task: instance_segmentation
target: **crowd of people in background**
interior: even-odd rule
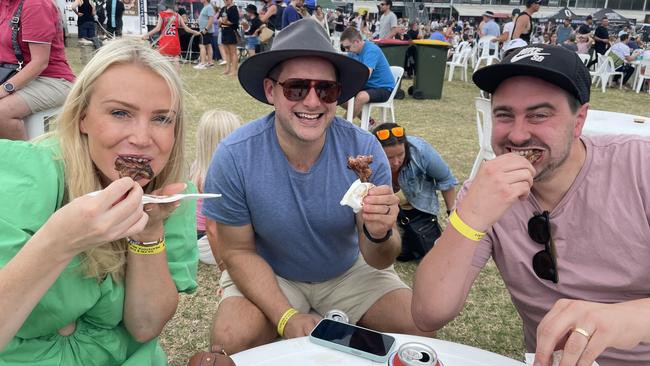
[[[606,17],[594,20],[590,14],[582,23],[570,17],[555,19],[542,23],[535,14],[541,7],[541,0],[526,0],[524,9],[514,8],[510,18],[487,10],[479,17],[466,17],[459,19],[431,13],[430,20],[401,18],[392,9],[392,0],[378,1],[376,13],[365,10],[354,11],[344,8],[324,9],[312,0],[263,0],[261,8],[251,4],[245,7],[237,6],[233,0],[203,1],[195,20],[183,5],[177,5],[173,10],[178,12],[185,24],[190,26],[194,31],[185,28],[179,23],[178,37],[191,36],[199,32],[201,37],[194,41],[199,43],[200,55],[196,62],[195,69],[202,70],[218,65],[225,65],[224,75],[236,75],[237,64],[254,54],[270,49],[275,35],[285,27],[299,19],[308,18],[315,19],[333,39],[340,39],[341,34],[349,27],[356,28],[363,40],[380,39],[395,39],[404,40],[427,39],[450,43],[454,47],[463,41],[474,47],[482,37],[494,37],[490,49],[503,57],[508,50],[531,44],[543,44],[558,45],[578,53],[591,55],[588,65],[593,71],[598,62],[598,56],[607,54],[614,59],[616,70],[624,74],[624,85],[628,82],[635,70],[632,62],[642,57],[644,52],[650,57],[648,38],[641,33],[637,34],[633,25],[629,24],[610,25]],[[101,46],[99,39],[121,35],[123,6],[120,1],[112,0],[104,1],[76,0],[73,7],[79,14],[78,24],[81,44]],[[407,77],[412,77],[414,59],[412,55],[406,65]],[[93,16],[101,26],[96,32]],[[165,10],[167,1],[160,4],[161,12]]]

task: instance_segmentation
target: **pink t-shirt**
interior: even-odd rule
[[[196,215],[197,231],[206,231],[205,225],[206,221],[205,217],[201,212],[203,204],[203,200],[199,198],[196,202]]]
[[[533,194],[525,201],[518,201],[491,229],[476,250],[473,265],[482,269],[490,257],[494,259],[523,322],[526,347],[529,352],[535,351],[537,325],[557,300],[564,298],[579,299],[604,303],[615,303],[645,298],[650,295],[650,167],[646,160],[650,155],[650,139],[636,136],[582,136],[587,152],[585,163],[570,189],[550,215],[552,236],[557,249],[559,284],[537,278],[532,267],[532,257],[544,247],[533,241],[527,233],[527,223],[534,213],[542,211]],[[643,343],[632,350],[624,351],[609,348],[597,360],[601,366],[650,365],[650,344]],[[466,182],[458,197],[465,196],[469,182]]]
[[[51,46],[48,66],[39,76],[59,78],[74,82],[75,77],[66,60],[64,45],[64,34],[58,9],[52,0],[25,0],[20,20],[21,29],[19,33],[19,40],[25,63],[29,63],[31,57],[28,42],[50,44]],[[12,34],[10,20],[19,5],[19,0],[1,0],[0,5],[0,63],[8,63],[17,64],[11,40]]]

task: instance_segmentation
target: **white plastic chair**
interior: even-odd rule
[[[350,122],[353,122],[354,118],[354,108],[355,96],[354,96],[350,98],[347,103],[347,107],[346,120]]]
[[[470,174],[469,179],[472,179],[476,175],[481,164],[485,160],[490,160],[496,157],[491,145],[491,132],[492,128],[491,113],[491,103],[490,99],[480,98],[475,99],[476,114],[477,130],[479,142],[479,151]]]
[[[399,88],[400,82],[404,72],[404,68],[397,66],[390,66],[391,71],[395,80],[395,85],[387,101],[378,103],[368,103],[364,105],[362,109],[361,122],[361,128],[365,130],[369,130],[369,125],[370,113],[372,108],[382,108],[382,122],[386,122],[387,116],[387,110],[390,109],[391,113],[391,122],[395,123],[395,117],[393,101],[394,97],[396,93]]]
[[[499,62],[499,58],[497,54],[498,50],[497,44],[490,41],[496,37],[483,37],[479,42],[478,47],[480,51],[480,55],[477,60],[475,66],[475,70],[479,68],[482,62],[484,61],[486,66],[490,65],[494,62]],[[496,47],[491,49],[491,45],[492,46]]]
[[[471,63],[473,71],[474,70],[476,70],[476,65],[478,61],[478,48],[479,50],[478,44],[475,44],[472,48],[470,58]]]
[[[622,89],[623,73],[615,71],[614,63],[612,59],[607,56],[605,60],[595,75],[592,75],[592,84],[595,80],[597,88],[599,81],[602,87],[602,92],[605,93],[610,80],[613,76],[619,75],[619,89]]]
[[[464,41],[459,43],[449,50],[448,55],[451,55],[451,59],[452,61],[459,58],[460,54],[463,49],[469,45],[468,41]]]
[[[650,80],[650,59],[646,60],[645,58],[641,63],[636,66],[639,70],[635,82],[635,88],[636,93],[639,93],[645,81],[646,80]],[[645,67],[645,69],[642,73],[641,69]],[[650,93],[650,87],[647,92]]]
[[[49,120],[55,117],[60,112],[60,107],[53,108],[38,112],[28,116],[23,119],[27,133],[28,139],[30,140],[49,131]]]
[[[461,49],[459,54],[454,54],[454,58],[446,63],[448,67],[449,73],[448,77],[448,81],[452,81],[454,74],[455,68],[458,67],[462,68],[463,72],[461,74],[461,80],[467,82],[468,80],[467,76],[468,62],[472,52],[472,48],[468,46]]]
[[[578,54],[578,55],[580,59],[583,63],[585,66],[589,63],[590,59],[590,55],[588,54]]]

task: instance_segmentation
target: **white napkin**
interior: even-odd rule
[[[553,353],[553,357],[552,366],[559,366],[560,364],[560,360],[562,356],[563,352],[563,350],[558,350]],[[525,356],[525,361],[527,366],[533,366],[534,364],[535,353],[526,353]],[[594,362],[593,361],[592,366],[599,366],[598,362]]]
[[[363,198],[367,195],[369,190],[376,185],[367,182],[363,183],[358,179],[354,181],[348,190],[345,194],[340,202],[341,206],[347,205],[351,207],[355,214],[359,212],[363,206]]]

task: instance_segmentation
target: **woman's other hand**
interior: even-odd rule
[[[169,203],[161,204],[152,203],[144,205],[144,211],[149,217],[148,221],[143,231],[132,237],[137,240],[138,236],[147,239],[141,241],[151,241],[146,238],[153,237],[155,240],[160,238],[155,235],[162,230],[164,220],[170,216],[176,208],[180,206],[181,200]],[[152,192],[151,195],[163,196],[176,194],[184,192],[187,187],[186,183],[174,183],[161,188]]]

